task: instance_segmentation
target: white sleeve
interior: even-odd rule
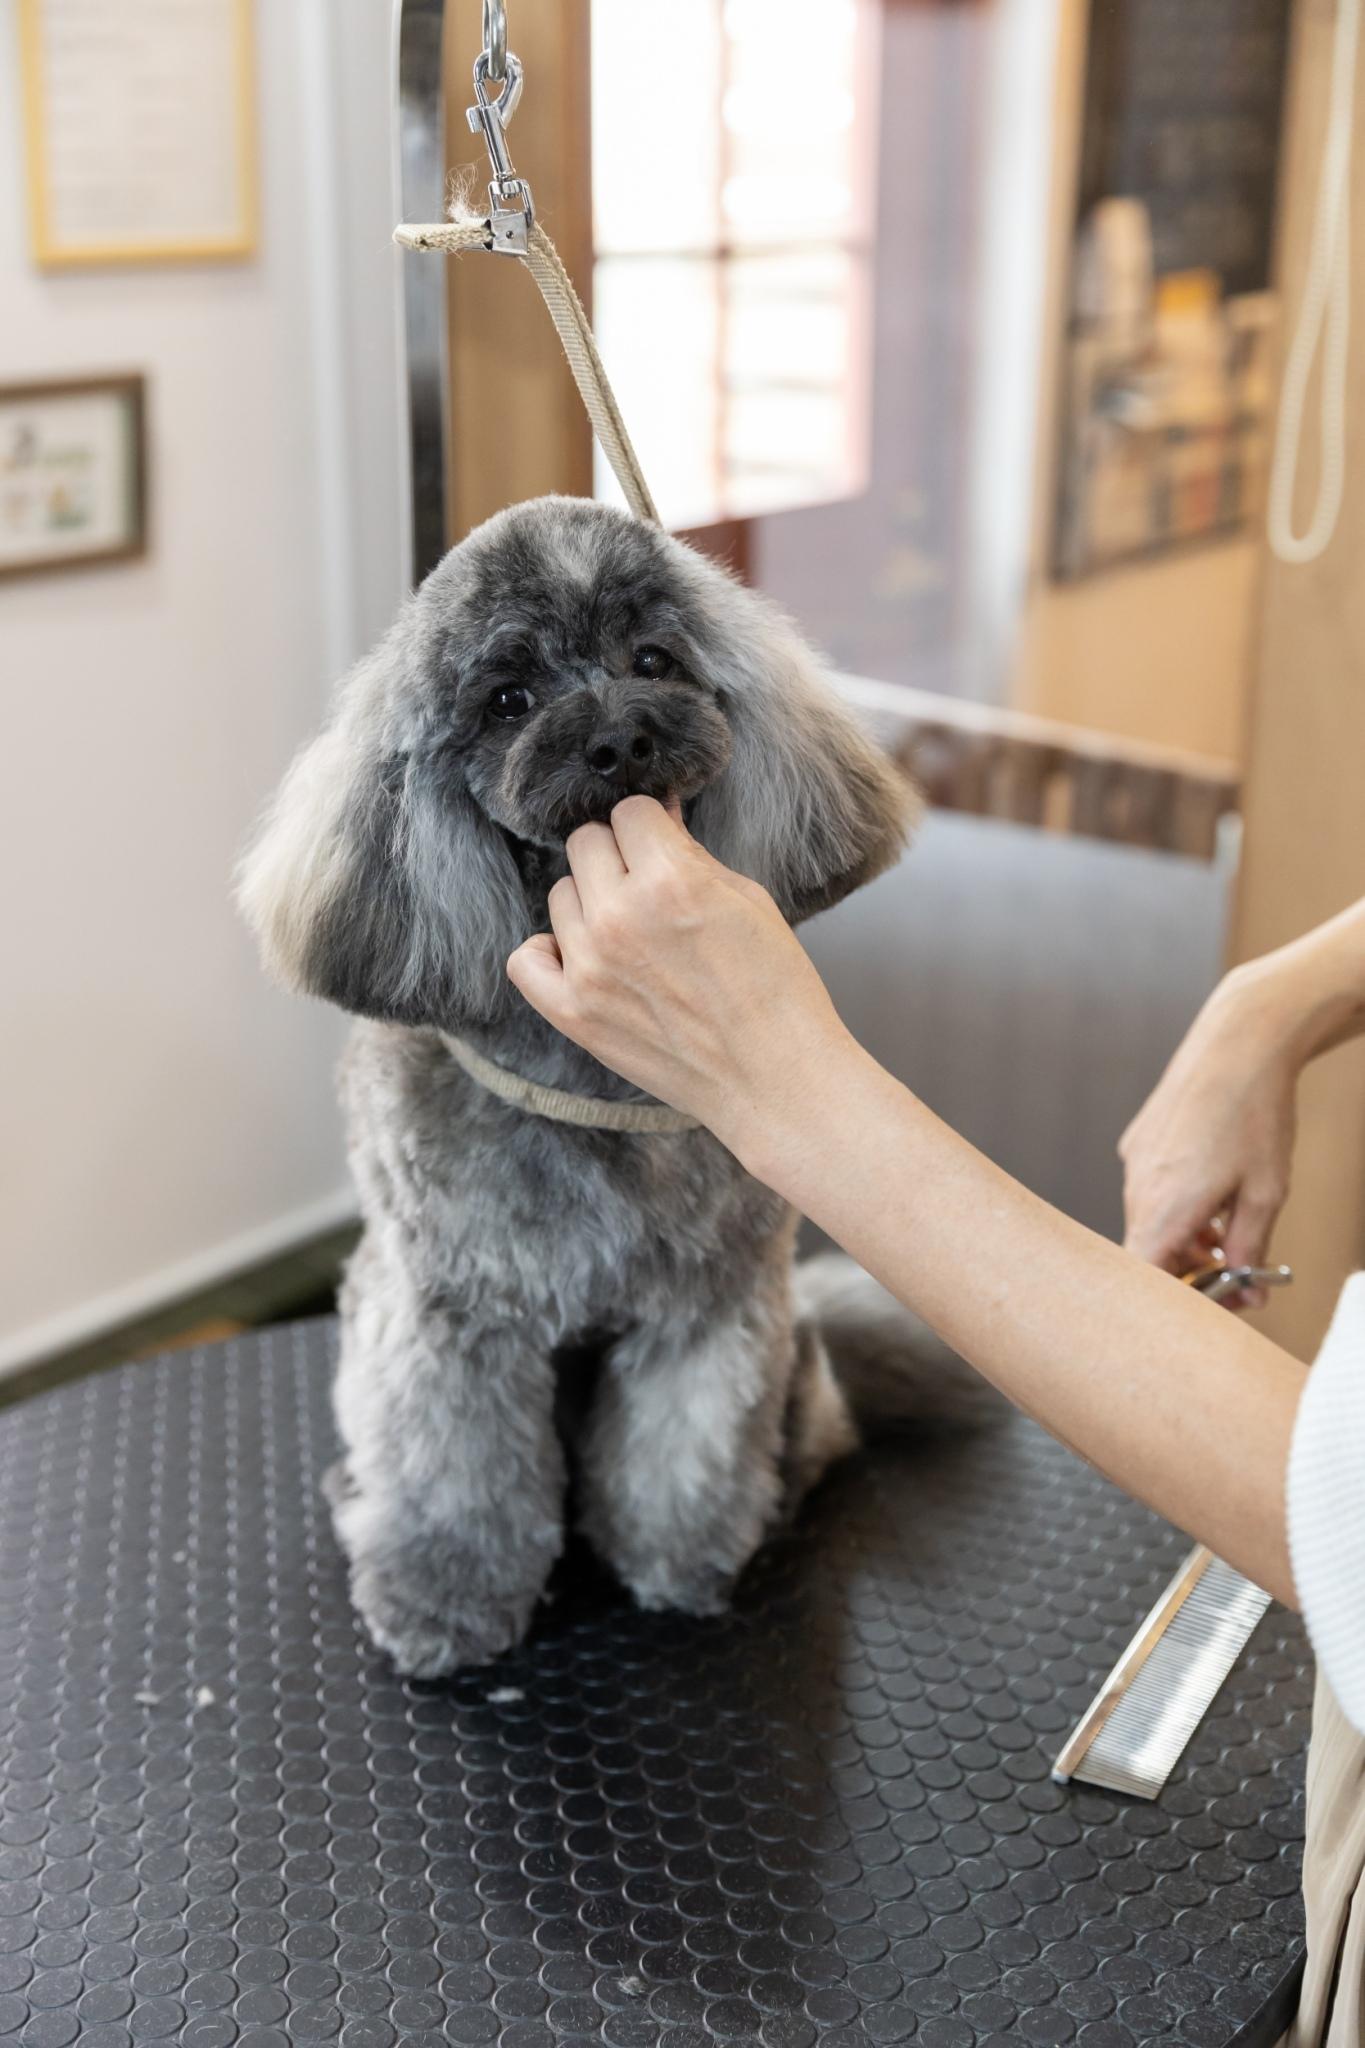
[[[1306,1625],[1321,1670],[1347,1718],[1365,1733],[1365,1275],[1362,1271],[1346,1282],[1328,1333],[1311,1372],[1296,1418],[1288,1472],[1287,1499],[1291,1563]]]

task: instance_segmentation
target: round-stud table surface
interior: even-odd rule
[[[284,2048],[303,2042],[706,2048],[719,2041],[805,2048],[916,2041],[928,2048],[1269,2044],[1283,2020],[1303,1942],[1298,1880],[1309,1681],[1300,1624],[1272,1608],[1159,1801],[1149,1804],[1049,1782],[1055,1748],[1187,1544],[1027,1424],[883,1446],[841,1468],[746,1577],[732,1614],[711,1622],[642,1614],[578,1556],[522,1651],[446,1684],[403,1684],[360,1635],[317,1482],[334,1446],[327,1390],[336,1328],[325,1320],[259,1333],[74,1383],[0,1414],[0,2038],[36,2048],[178,2042],[190,2048]]]

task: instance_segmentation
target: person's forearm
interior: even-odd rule
[[[1146,1103],[1121,1137],[1127,1250],[1176,1273],[1202,1261],[1216,1241],[1234,1265],[1258,1266],[1268,1262],[1273,1231],[1290,1189],[1299,1076],[1307,1062],[1365,1029],[1365,906],[1364,901],[1290,944],[1230,972],[1209,997]],[[1259,1298],[1254,1287],[1240,1300],[1254,1306]]]
[[[1285,1528],[1284,1474],[1304,1368],[1239,1320],[1060,1214],[1016,1183],[938,1120],[850,1039],[815,1074],[793,1073],[781,1096],[726,1136],[742,1160],[865,1265],[1010,1398],[1099,1468],[1284,1600],[1294,1599]]]
[[[1285,1055],[1296,1068],[1349,1039],[1365,1033],[1365,902],[1364,898],[1334,918],[1292,942],[1231,972],[1223,986],[1249,1029],[1264,1035],[1268,1050]]]
[[[542,1015],[614,1070],[708,1125],[748,1168],[806,1212],[1007,1394],[1098,1466],[1282,1597],[1293,1598],[1285,1528],[1284,1477],[1303,1368],[1234,1318],[1068,1220],[1017,1185],[934,1118],[848,1037],[809,961],[766,892],[721,866],[661,807],[637,796],[616,806],[609,826],[585,825],[567,841],[571,875],[550,891],[551,932],[529,939],[508,961],[511,981]]]

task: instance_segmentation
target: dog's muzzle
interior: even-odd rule
[[[662,801],[674,796],[686,801],[715,779],[727,764],[732,743],[728,724],[714,702],[691,684],[637,682],[574,692],[540,713],[514,745],[503,764],[492,814],[510,831],[542,843],[565,839],[577,826],[609,818],[616,803],[638,793]]]

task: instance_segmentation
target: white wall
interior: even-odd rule
[[[152,550],[144,564],[0,584],[0,868],[6,932],[0,1010],[0,1369],[58,1346],[343,1215],[349,1203],[331,1076],[341,1021],[268,988],[229,904],[229,871],[254,813],[322,709],[331,679],[384,625],[402,585],[388,138],[388,12],[372,0],[274,0],[258,9],[263,215],[261,253],[249,264],[40,275],[25,245],[13,0],[0,5],[0,380],[139,368],[149,377]]]
[[[1008,693],[1033,566],[1040,435],[1049,428],[1044,386],[1050,376],[1063,241],[1057,225],[1067,167],[1074,163],[1078,117],[1062,118],[1074,93],[1080,23],[1065,0],[996,0],[980,163],[981,221],[977,276],[977,344],[973,356],[973,429],[969,478],[967,677],[971,695],[997,702]]]

